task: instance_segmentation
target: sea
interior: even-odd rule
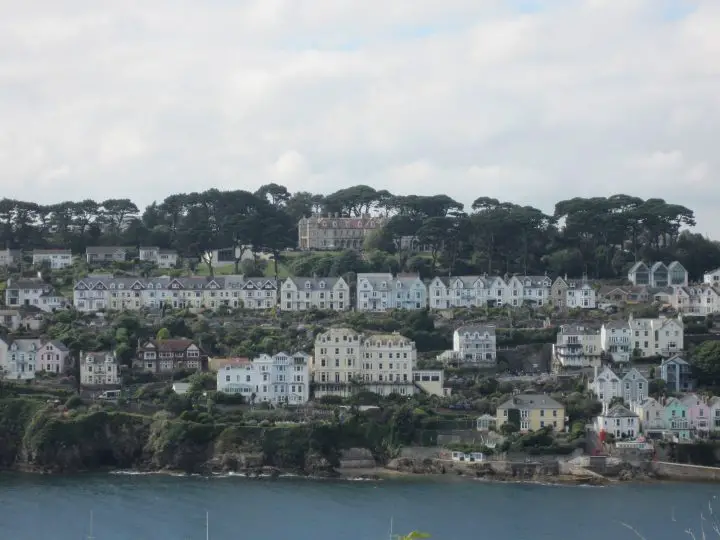
[[[432,540],[547,540],[624,540],[664,540],[688,538],[688,530],[701,539],[703,526],[708,538],[719,538],[714,531],[716,495],[720,486],[705,484],[621,484],[604,487],[579,487],[526,484],[490,483],[469,479],[417,477],[381,480],[316,480],[301,478],[262,479],[128,474],[99,474],[72,476],[47,476],[1,473],[0,478],[0,540],[204,540],[386,540],[391,533],[406,534],[414,530],[426,532]]]

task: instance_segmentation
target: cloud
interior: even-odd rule
[[[289,189],[327,192],[361,182],[400,193],[447,193],[467,205],[485,195],[551,210],[555,202],[566,198],[621,193],[663,198],[695,209],[700,231],[720,236],[720,191],[711,181],[720,164],[714,147],[720,116],[716,79],[720,71],[720,3],[715,0],[399,0],[392,2],[373,0],[246,0],[89,2],[85,0],[15,2],[0,1],[0,181],[4,196],[49,202],[70,198],[130,197],[143,205],[176,192],[211,188],[253,190],[267,182],[285,183]]]

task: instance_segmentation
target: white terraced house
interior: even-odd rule
[[[542,306],[550,302],[550,293],[552,285],[552,280],[547,276],[514,276],[507,281],[507,289],[510,295],[510,301],[504,302],[514,307],[522,305],[525,300],[536,306]]]
[[[720,286],[720,268],[716,268],[716,269],[705,272],[703,278],[704,283],[708,285],[715,286]]]
[[[687,286],[689,278],[687,271],[679,261],[674,261],[667,265],[659,261],[649,264],[640,261],[634,264],[630,269],[628,273],[628,280],[634,285],[648,286],[659,288],[671,286]]]
[[[39,279],[18,279],[10,278],[7,282],[5,292],[5,302],[7,307],[34,307],[46,312],[51,312],[55,310],[64,308],[69,304],[68,300],[64,297],[49,284]]]
[[[490,290],[488,280],[481,276],[452,276],[450,277],[435,277],[428,286],[429,308],[434,309],[469,308],[483,306],[487,304]]]
[[[588,383],[588,388],[594,392],[603,406],[603,410],[607,410],[611,401],[615,398],[621,398],[626,405],[632,408],[645,400],[648,395],[648,380],[644,377],[634,368],[630,370],[621,377],[615,374],[608,366],[599,372],[596,366],[594,379]]]
[[[72,254],[70,250],[56,249],[49,249],[45,250],[41,249],[35,249],[32,254],[32,261],[33,265],[38,266],[44,263],[48,263],[51,269],[61,269],[72,265]]]
[[[641,357],[654,356],[670,357],[683,351],[684,347],[684,325],[681,318],[667,318],[647,319],[643,318],[635,319],[631,315],[629,319],[629,325],[631,332],[631,352],[638,353]]]
[[[631,353],[631,337],[632,333],[628,321],[610,321],[602,325],[601,332],[601,339],[603,351],[608,354],[613,363],[620,364],[625,364],[630,361]]]
[[[497,361],[496,338],[496,329],[494,325],[474,324],[468,324],[460,327],[453,332],[453,349],[444,352],[437,358],[444,362],[474,365],[495,365]]]
[[[163,249],[153,246],[139,247],[139,260],[152,263],[156,265],[160,268],[175,268],[178,261],[178,255],[177,251],[168,249]]]
[[[682,313],[705,316],[720,312],[720,287],[705,283],[697,285],[693,285],[685,287],[675,287],[673,293],[670,297],[670,302],[673,308]]]
[[[309,368],[311,357],[303,352],[291,354],[282,352],[272,356],[263,354],[253,360],[229,364],[218,370],[217,375],[217,388],[219,392],[244,396],[246,402],[253,403],[267,402],[274,404],[293,404],[297,405],[307,402],[309,398],[310,377]]]
[[[584,368],[594,366],[600,366],[602,350],[601,331],[597,329],[574,324],[561,326],[557,336],[557,341],[552,350],[552,363],[553,371],[558,372],[568,369]]]
[[[0,378],[5,378],[11,380],[27,380],[34,379],[37,372],[62,373],[66,367],[69,356],[69,350],[64,344],[58,341],[45,341],[35,338],[0,338]]]
[[[282,283],[280,293],[280,309],[284,311],[305,311],[313,308],[322,310],[343,311],[351,308],[350,288],[343,278],[289,277]]]
[[[92,246],[86,248],[86,262],[89,264],[108,264],[114,262],[122,262],[126,261],[131,248],[118,246]]]
[[[427,288],[418,275],[400,274],[394,278],[392,274],[376,273],[359,273],[357,277],[357,294],[356,307],[358,311],[369,311],[380,312],[392,309],[404,309],[411,310],[424,309],[427,305]]]
[[[405,396],[421,392],[442,396],[443,379],[442,372],[437,370],[416,370],[417,351],[414,342],[397,333],[387,334],[362,334],[348,328],[332,328],[318,335],[315,342],[315,354],[310,364],[316,399],[325,395],[348,396],[360,389],[386,396],[394,393]]]
[[[165,305],[174,308],[203,308],[215,309],[221,306],[226,306],[230,308],[263,309],[273,308],[277,301],[277,289],[273,280],[229,275],[214,277],[198,277],[118,278],[91,276],[79,280],[74,287],[74,306],[81,312],[95,312],[101,310],[138,310],[142,308],[158,309]]]

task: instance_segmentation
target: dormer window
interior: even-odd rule
[[[110,289],[115,289],[116,287],[115,283],[111,283],[110,285]]]
[[[319,288],[322,289],[326,288],[325,287],[325,282],[323,281],[322,280],[319,284]]]
[[[124,283],[123,285],[122,283],[118,285],[118,289],[124,289]]]
[[[311,287],[311,285],[309,281],[306,281],[305,284],[305,289],[310,289]]]
[[[402,283],[398,281],[396,284],[396,286],[398,289],[402,287]]]
[[[147,287],[150,289],[153,289],[153,284],[151,283],[149,283]]]
[[[527,281],[526,279],[525,284],[526,287],[530,287],[531,283],[528,279]]]
[[[381,288],[387,288],[387,282],[383,281],[381,284]]]

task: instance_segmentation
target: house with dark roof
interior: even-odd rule
[[[544,428],[551,427],[556,431],[563,431],[566,427],[565,406],[545,394],[517,394],[497,407],[496,420],[498,428],[509,422],[513,423],[518,422],[520,432],[536,431]]]
[[[61,249],[35,249],[32,253],[32,261],[33,265],[38,266],[47,263],[53,270],[65,268],[72,265],[73,261],[71,250]]]
[[[208,357],[204,350],[192,340],[183,338],[176,339],[148,340],[138,348],[133,366],[138,369],[154,373],[171,373],[181,370],[192,370],[203,371],[207,370]]]
[[[640,434],[640,424],[638,415],[631,411],[622,404],[616,404],[605,413],[596,417],[595,423],[597,431],[612,434],[617,439],[634,438]]]

